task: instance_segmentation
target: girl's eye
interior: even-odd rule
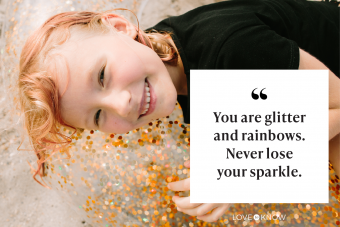
[[[96,114],[95,115],[94,121],[96,126],[99,127],[99,124],[98,124],[101,111],[102,110],[98,110]]]
[[[104,79],[105,65],[100,72],[99,76],[98,77],[98,81],[101,86],[104,87]]]

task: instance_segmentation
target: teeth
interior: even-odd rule
[[[148,83],[145,83],[145,88],[148,92],[149,91],[149,87]]]
[[[149,103],[147,103],[145,107],[146,108],[144,112],[142,113],[144,114],[148,111],[149,107]]]
[[[146,102],[144,107],[145,109],[143,113],[141,114],[145,114],[148,110],[149,108],[150,96],[150,90],[148,86],[148,83],[145,83],[146,87],[145,85],[146,100]]]

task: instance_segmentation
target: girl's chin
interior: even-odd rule
[[[150,115],[148,119],[149,119],[148,124],[151,121],[161,118],[163,118],[169,116],[174,110],[175,106],[172,108],[166,108],[162,109],[162,111],[163,112],[159,113],[152,114],[152,116]]]
[[[163,117],[169,116],[175,109],[176,105],[176,101],[175,100],[174,104],[172,104],[168,105],[165,111],[164,112],[164,116]]]
[[[175,109],[177,101],[177,95],[176,98],[172,103],[165,104],[167,105],[161,106],[157,105],[158,109],[157,107],[150,115],[145,115],[147,116],[142,117],[143,123],[147,124],[151,121],[153,121],[157,119],[169,116]]]

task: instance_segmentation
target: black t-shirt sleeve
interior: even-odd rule
[[[300,57],[299,52],[299,48],[296,42],[279,35],[268,26],[264,24],[255,24],[248,26],[246,26],[234,32],[231,36],[227,38],[221,46],[216,61],[216,68],[231,69],[298,69]]]

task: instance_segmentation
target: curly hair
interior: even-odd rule
[[[54,54],[57,49],[71,37],[71,28],[88,34],[95,35],[98,33],[106,33],[114,31],[112,26],[103,22],[101,18],[107,18],[108,13],[114,10],[129,10],[122,8],[119,8],[102,12],[91,12],[87,11],[77,12],[65,12],[52,16],[48,20],[29,36],[22,50],[20,57],[20,69],[18,81],[19,97],[19,103],[21,112],[24,116],[24,120],[23,124],[28,136],[31,145],[38,158],[37,163],[37,168],[32,178],[42,185],[36,178],[37,173],[43,181],[44,173],[44,162],[47,160],[46,155],[47,151],[52,151],[50,156],[64,148],[67,154],[67,148],[72,141],[72,136],[78,129],[64,122],[61,116],[59,105],[60,96],[58,92],[58,85],[57,80],[58,76],[65,74],[67,69],[63,60],[58,54]],[[156,52],[162,61],[170,65],[177,66],[179,53],[175,45],[170,42],[172,34],[164,31],[159,31],[153,30],[146,32],[140,30],[137,16],[138,27],[134,26],[137,32],[136,41],[147,46]],[[60,127],[66,127],[75,131],[70,137],[60,132]]]

